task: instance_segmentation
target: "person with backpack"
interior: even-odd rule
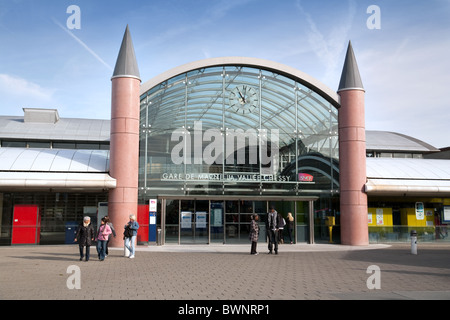
[[[138,228],[139,230],[139,224],[137,223],[135,215],[131,214],[129,217],[130,219],[128,223],[124,226],[124,234],[125,246],[128,250],[130,253],[129,258],[132,259],[135,257],[135,244],[137,233]]]

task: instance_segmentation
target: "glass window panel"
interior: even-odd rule
[[[240,212],[243,213],[253,213],[253,201],[241,201],[240,204]]]
[[[49,142],[28,142],[28,147],[31,148],[47,148],[47,149],[51,147],[51,143]]]
[[[53,142],[53,148],[56,149],[74,149],[76,148],[76,144],[75,143],[57,142]]]
[[[226,213],[238,213],[239,211],[239,205],[238,201],[226,201],[225,203],[225,207]]]
[[[99,148],[99,144],[89,143],[77,143],[76,145],[76,149],[94,150],[98,150]]]
[[[2,147],[19,148],[26,148],[26,142],[18,141],[13,141],[3,140],[2,143]]]

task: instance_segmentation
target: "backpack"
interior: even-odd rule
[[[278,227],[280,228],[284,228],[284,227],[286,224],[285,219],[280,215],[281,220],[280,218],[279,223],[280,223]]]
[[[133,230],[128,226],[126,226],[124,232],[124,237],[127,238],[131,238],[133,235]]]

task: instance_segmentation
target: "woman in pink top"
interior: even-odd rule
[[[101,226],[99,228],[97,236],[97,249],[99,260],[102,261],[105,259],[106,253],[106,246],[108,239],[109,236],[112,232],[111,228],[106,223],[106,219],[102,218],[101,222]]]

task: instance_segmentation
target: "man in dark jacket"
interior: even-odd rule
[[[278,254],[278,245],[277,236],[279,225],[278,213],[277,212],[273,207],[271,207],[268,214],[267,215],[266,228],[268,236],[268,250],[269,250],[268,254],[272,254],[273,248],[276,254]]]
[[[77,232],[75,238],[75,242],[78,242],[79,246],[80,256],[80,260],[81,262],[84,256],[83,251],[84,251],[84,247],[86,247],[86,261],[89,261],[90,253],[90,246],[92,245],[92,241],[94,241],[95,236],[95,232],[90,221],[90,217],[86,216],[83,220],[83,223],[80,224],[77,230]]]

